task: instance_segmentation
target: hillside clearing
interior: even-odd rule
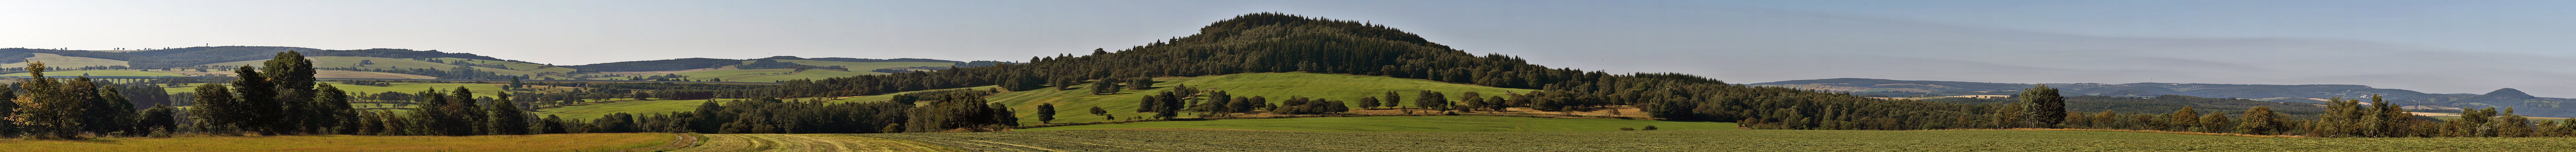
[[[1172,121],[1085,125],[1021,129],[1017,131],[1080,130],[1192,129],[1250,130],[1343,132],[1519,132],[1542,131],[1618,131],[1620,127],[1639,128],[1650,125],[1666,130],[1705,129],[1736,129],[1735,123],[1703,122],[1686,122],[1603,119],[1561,119],[1489,116],[1388,116],[1384,117],[1334,117],[1267,119],[1233,119],[1198,121]]]
[[[498,135],[478,136],[352,136],[348,135],[304,136],[218,137],[136,138],[111,138],[81,141],[0,139],[0,149],[8,149],[12,151],[620,151],[652,147],[671,143],[676,140],[674,134],[662,133],[595,133],[589,134]]]

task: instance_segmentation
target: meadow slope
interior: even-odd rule
[[[89,140],[42,140],[0,139],[0,148],[12,151],[626,151],[665,145],[677,140],[672,133],[594,133],[588,134],[498,135],[480,136],[354,136],[348,135],[300,136],[216,137],[138,138],[109,138]]]
[[[1069,131],[1033,131],[948,133],[846,134],[852,136],[912,140],[972,151],[2561,151],[2576,147],[2576,142],[2565,142],[2570,138],[2283,138],[2099,131],[1966,130],[1902,131],[1814,130],[1666,130],[1644,131],[1532,132],[1308,132],[1252,131],[1142,130],[1073,130]]]
[[[1171,121],[1084,125],[1019,129],[1015,131],[1084,130],[1256,130],[1289,131],[1351,132],[1523,132],[1546,131],[1617,131],[1621,128],[1640,128],[1651,125],[1664,130],[1715,129],[1736,129],[1734,123],[1601,119],[1564,119],[1486,116],[1385,116],[1381,117],[1334,117],[1267,119],[1234,119],[1195,121]]]

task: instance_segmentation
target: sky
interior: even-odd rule
[[[1865,78],[2016,83],[2120,83],[2145,82],[2265,84],[2356,84],[2439,93],[2478,93],[2511,86],[2543,96],[2576,97],[2576,87],[2576,82],[2550,78],[2576,72],[2544,66],[2575,55],[2576,19],[2576,1],[2331,1],[2309,0],[2243,1],[2207,0],[2147,1],[1972,0],[1938,1],[1066,1],[222,1],[0,1],[0,40],[0,47],[61,48],[88,50],[208,46],[281,46],[339,50],[391,48],[470,53],[531,62],[565,65],[681,58],[754,58],[777,56],[1019,61],[1035,56],[1086,52],[1093,48],[1122,48],[1190,34],[1207,23],[1247,13],[1276,12],[1376,23],[1398,28],[1475,54],[1500,53],[1525,57],[1537,64],[1619,72],[1676,72],[1706,75],[1737,83],[1836,78]],[[2399,62],[2334,64],[2387,58],[2406,58]],[[2014,75],[2000,69],[2039,71],[2040,76]],[[2465,74],[2496,77],[2448,77]]]

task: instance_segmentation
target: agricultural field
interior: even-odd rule
[[[674,150],[688,152],[728,152],[751,151],[959,151],[942,146],[933,145],[915,141],[853,136],[839,134],[704,134],[707,141],[696,147]]]
[[[804,65],[821,66],[841,66],[856,71],[865,71],[875,69],[902,67],[920,67],[925,66],[938,67],[953,66],[957,63],[929,62],[849,62],[829,61],[807,60],[796,60],[790,59],[788,60],[774,60],[780,62],[786,62]],[[744,65],[756,61],[743,61]]]
[[[1303,73],[1246,73],[1214,76],[1157,78],[1154,86],[1146,90],[1123,90],[1115,94],[1091,95],[1086,85],[1073,86],[1065,90],[1044,89],[1001,93],[986,97],[991,101],[1008,105],[1022,118],[1021,122],[1036,122],[1036,106],[1043,103],[1051,103],[1058,107],[1057,123],[1075,123],[1112,121],[1087,113],[1087,108],[1095,106],[1100,107],[1119,117],[1148,116],[1152,113],[1134,112],[1141,97],[1168,90],[1181,85],[1187,85],[1194,88],[1224,90],[1235,96],[1263,96],[1273,103],[1297,96],[1352,102],[1364,97],[1377,97],[1388,91],[1399,91],[1406,99],[1401,105],[1411,105],[1419,90],[1432,90],[1443,92],[1452,99],[1460,99],[1464,92],[1479,92],[1489,97],[1507,93],[1525,93],[1532,90],[1504,88],[1377,76]],[[835,100],[838,102],[871,102],[892,100],[883,95]],[[1197,117],[1185,113],[1182,117]],[[1358,103],[1347,103],[1356,108]]]
[[[563,73],[572,73],[578,70],[575,69],[565,68],[541,64],[514,62],[491,60],[465,59],[461,58],[434,58],[436,59],[449,62],[462,61],[474,64],[496,64],[504,66],[508,69],[542,74],[544,73],[551,72],[560,74]]]
[[[88,140],[42,140],[0,139],[0,148],[12,151],[249,151],[638,151],[650,151],[655,148],[670,144],[677,139],[674,134],[662,133],[596,133],[590,134],[499,135],[485,136],[361,136],[339,135],[315,136],[213,137],[139,138],[107,138]]]
[[[76,71],[48,71],[45,73],[49,76],[133,76],[186,76],[178,73],[152,72],[148,71],[117,70],[80,70]],[[0,76],[29,76],[29,73],[20,73],[0,74]]]
[[[1067,131],[1032,131],[949,133],[845,134],[852,136],[912,140],[970,151],[2561,151],[2576,147],[2576,142],[2566,142],[2570,138],[2289,138],[2099,131],[1979,130],[1887,131],[1821,130],[1679,130],[1555,132],[1309,132],[1263,131],[1143,130],[1071,130]]]
[[[455,83],[393,83],[389,86],[385,86],[381,87],[377,86],[353,85],[337,83],[332,83],[335,87],[348,92],[357,93],[372,93],[393,92],[412,93],[422,91],[429,89],[450,90],[460,87],[465,87],[475,92],[475,96],[482,97],[492,97],[502,90],[498,84],[477,84]],[[167,92],[172,94],[185,93],[195,93],[195,84],[183,84],[178,87],[166,88]]]
[[[537,116],[554,115],[569,120],[590,120],[605,115],[616,113],[625,113],[641,115],[659,113],[691,111],[704,102],[715,101],[728,101],[736,99],[716,99],[714,100],[644,100],[622,101],[610,103],[570,106],[538,110],[532,115]]]
[[[1663,130],[1720,129],[1736,129],[1735,123],[1705,122],[1687,122],[1603,119],[1563,119],[1487,116],[1387,116],[1383,117],[1335,117],[1268,119],[1235,119],[1196,121],[1173,121],[1086,125],[1021,129],[1017,131],[1076,130],[1260,130],[1283,131],[1346,132],[1523,132],[1546,131],[1618,131],[1621,127],[1636,128],[1651,125]]]
[[[372,57],[323,56],[322,56],[306,57],[313,61],[316,68],[349,68],[372,69],[429,69],[445,70],[459,66],[441,63],[407,59]],[[528,71],[478,67],[473,67],[478,70],[491,72],[503,75],[540,75],[542,74]],[[257,60],[241,61],[207,64],[203,65],[237,66],[246,65],[259,66],[267,59]],[[556,68],[547,68],[546,70],[552,70]],[[562,71],[568,71],[571,69],[563,69]],[[570,78],[557,78],[561,80]]]
[[[57,54],[45,53],[32,53],[33,57],[26,58],[27,61],[38,61],[46,63],[46,66],[51,67],[74,68],[92,66],[130,66],[128,61],[95,58],[62,56]],[[27,62],[21,62],[17,63],[12,63],[0,64],[0,67],[26,67]]]
[[[376,72],[352,71],[324,70],[317,70],[315,76],[318,78],[373,78],[396,79],[439,79],[436,77],[407,74]]]
[[[819,79],[856,76],[861,75],[883,75],[888,73],[856,71],[811,70],[797,71],[793,69],[751,69],[747,70],[718,70],[677,73],[679,75],[687,76],[687,79],[699,80],[714,79],[722,79],[723,81],[738,82],[774,82],[782,80]]]

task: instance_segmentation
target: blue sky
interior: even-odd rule
[[[0,1],[0,41],[0,47],[87,49],[185,47],[205,45],[280,46],[332,49],[399,48],[471,53],[503,58],[564,65],[696,57],[736,59],[783,56],[1017,61],[1033,56],[1086,52],[1093,48],[1121,48],[1189,34],[1209,22],[1252,12],[1278,12],[1384,24],[1474,53],[1503,53],[1523,56],[1543,65],[1624,72],[1684,72],[1744,83],[1805,79],[1863,78],[2024,83],[2116,83],[2145,82],[2269,84],[2358,84],[2441,93],[2478,93],[2510,86],[2542,95],[2576,96],[2576,87],[2576,82],[2550,78],[2576,72],[2547,66],[2576,55],[2576,17],[2576,1],[2324,1],[2318,0],[2034,1],[1486,1],[646,1],[97,1]],[[2052,76],[2001,75],[1996,69],[2036,70]],[[2386,58],[2411,59],[2368,64],[2310,64],[2321,62],[2369,61]],[[2512,76],[2491,78],[2447,77],[2459,74]],[[2052,61],[2012,61],[2029,57],[2066,58]],[[2460,68],[2487,65],[2517,65],[2526,67]],[[2437,72],[2339,72],[2372,70]]]

